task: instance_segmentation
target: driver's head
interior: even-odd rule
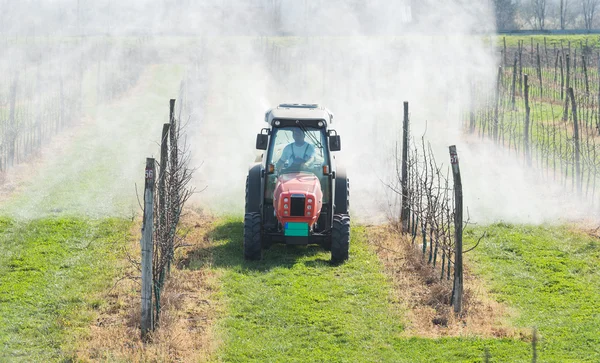
[[[293,137],[296,143],[300,144],[304,142],[304,139],[305,135],[303,130],[299,128],[295,128],[293,131]]]

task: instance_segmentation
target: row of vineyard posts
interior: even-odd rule
[[[143,43],[123,44],[109,40],[97,40],[83,37],[70,41],[58,41],[41,37],[32,39],[24,38],[11,39],[7,37],[0,40],[5,56],[0,59],[0,69],[3,69],[5,82],[0,83],[0,172],[4,172],[16,165],[41,152],[43,147],[57,134],[82,119],[86,112],[83,108],[95,97],[96,104],[113,101],[136,84],[148,58],[145,54]]]
[[[399,182],[400,190],[394,189],[401,197],[401,205],[400,220],[402,232],[411,234],[412,244],[416,246],[417,238],[421,239],[421,247],[423,258],[427,259],[427,263],[434,269],[438,267],[438,258],[440,263],[439,270],[441,280],[453,278],[453,286],[451,302],[455,313],[462,313],[463,283],[463,265],[462,260],[463,250],[462,241],[463,229],[462,184],[456,146],[452,145],[449,149],[451,169],[453,180],[450,187],[449,170],[444,172],[443,167],[438,165],[434,157],[431,146],[423,137],[419,146],[410,136],[409,113],[409,102],[404,102],[402,137],[401,175]]]
[[[452,296],[450,301],[456,314],[463,314],[463,255],[476,248],[484,237],[485,233],[471,248],[463,249],[463,231],[468,221],[463,221],[463,190],[456,145],[449,146],[450,162],[451,168],[446,170],[436,162],[431,146],[423,136],[419,145],[410,136],[408,102],[404,102],[404,113],[402,131],[402,150],[399,182],[400,189],[392,186],[392,190],[401,196],[400,224],[402,232],[410,235],[413,247],[420,249],[423,257],[433,269],[437,269],[437,262],[441,255],[441,261],[439,269],[440,280],[453,278]],[[537,362],[538,340],[537,328],[533,327],[531,346],[533,355],[532,362]],[[490,362],[492,358],[487,346],[484,351],[483,362]],[[449,176],[452,172],[452,187]]]
[[[170,99],[169,123],[164,124],[161,135],[160,163],[156,162],[154,158],[147,158],[145,171],[144,205],[141,243],[141,273],[142,277],[141,302],[141,333],[143,338],[158,326],[161,309],[161,294],[170,271],[176,249],[181,246],[183,239],[182,234],[177,232],[184,205],[195,191],[188,186],[192,176],[193,170],[188,168],[189,160],[189,154],[184,146],[180,142],[182,134],[180,122],[174,117],[175,99]],[[158,175],[158,183],[155,182]]]
[[[505,37],[500,50],[501,64],[498,69],[495,87],[491,88],[480,82],[473,82],[471,92],[472,102],[466,123],[470,132],[482,138],[489,138],[509,153],[514,153],[523,160],[523,164],[536,171],[538,175],[561,184],[565,188],[595,203],[597,184],[600,173],[600,48],[598,44],[580,41],[577,45],[562,41],[549,44],[545,37],[543,44],[534,42],[532,37],[529,47],[519,40],[516,46],[507,46]]]

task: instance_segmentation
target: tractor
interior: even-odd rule
[[[330,128],[334,115],[327,109],[316,104],[281,104],[265,113],[265,122],[269,125],[257,135],[256,149],[264,151],[250,168],[246,179],[244,229],[244,256],[246,260],[261,260],[264,251],[276,243],[288,245],[305,245],[316,244],[331,252],[331,262],[341,263],[348,259],[350,232],[349,199],[349,181],[343,168],[337,167],[332,152],[341,151],[341,139],[335,130]]]

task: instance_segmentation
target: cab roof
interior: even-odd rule
[[[280,104],[280,105],[267,111],[265,115],[265,121],[271,126],[273,125],[273,121],[277,119],[282,120],[321,120],[327,123],[333,123],[333,114],[328,109],[317,104]]]

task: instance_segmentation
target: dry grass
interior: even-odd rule
[[[215,297],[218,286],[216,273],[210,269],[211,255],[205,255],[200,267],[192,270],[184,262],[188,259],[187,255],[206,248],[210,241],[205,237],[214,219],[190,211],[181,223],[190,231],[186,240],[187,246],[179,250],[174,267],[163,291],[160,324],[144,344],[140,336],[140,321],[141,309],[139,280],[130,277],[140,275],[136,267],[128,263],[126,278],[121,279],[101,300],[107,301],[99,307],[99,314],[88,335],[77,344],[76,360],[84,361],[168,362],[207,361],[215,350],[218,342],[213,335],[213,323],[219,314],[220,308]],[[139,260],[139,229],[137,227],[129,248],[132,260]]]
[[[411,244],[410,239],[399,234],[389,225],[368,227],[369,242],[375,249],[393,283],[397,299],[404,307],[407,312],[407,328],[404,333],[408,336],[418,336],[434,338],[446,336],[512,337],[519,336],[524,339],[523,334],[510,326],[507,321],[511,314],[507,307],[491,299],[488,295],[482,283],[465,268],[464,280],[465,286],[463,302],[463,315],[456,316],[450,303],[452,291],[452,281],[440,280],[439,260],[437,269],[432,268],[423,257],[420,249]]]

